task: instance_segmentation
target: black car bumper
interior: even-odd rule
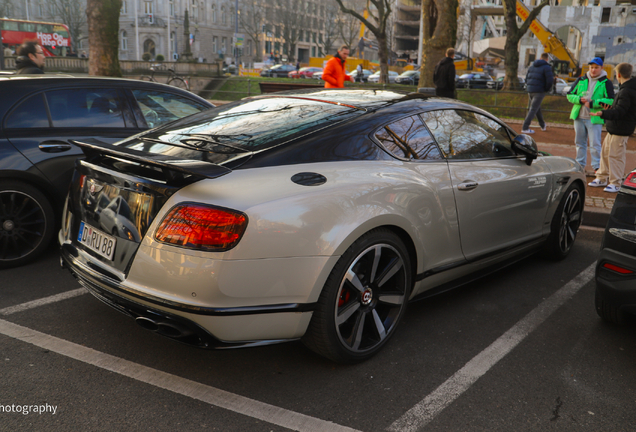
[[[625,312],[636,314],[636,256],[630,255],[610,249],[603,249],[600,254],[596,270],[596,294],[606,302],[619,309]]]
[[[603,239],[601,250],[596,270],[596,280],[597,284],[596,293],[597,297],[622,311],[636,314],[636,192],[629,188],[624,188],[616,197]]]

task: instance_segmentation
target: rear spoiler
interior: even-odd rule
[[[89,160],[101,156],[108,156],[120,158],[146,165],[157,167],[161,169],[170,177],[174,177],[169,172],[177,173],[196,176],[202,178],[217,178],[231,172],[228,168],[209,162],[176,158],[171,156],[150,153],[114,145],[110,144],[94,139],[90,139],[89,142],[81,142],[73,140],[68,141],[80,148]]]

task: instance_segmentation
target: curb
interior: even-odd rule
[[[611,211],[610,209],[601,209],[588,206],[584,206],[582,225],[600,228],[605,228],[609,220]]]

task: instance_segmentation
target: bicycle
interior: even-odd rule
[[[190,90],[189,84],[187,80],[177,75],[173,68],[167,68],[169,75],[167,82],[168,85],[171,85],[181,89]],[[155,72],[166,69],[165,65],[154,64],[149,68],[152,72],[150,76],[148,75],[142,75],[140,79],[146,81],[155,82],[159,82],[154,76]]]

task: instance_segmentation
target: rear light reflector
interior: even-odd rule
[[[634,271],[609,263],[604,263],[603,266],[605,268],[621,274],[632,274],[635,272]]]
[[[197,204],[181,204],[173,208],[165,217],[161,223],[155,237],[158,241],[192,249],[208,251],[221,251],[230,249],[238,243],[247,225],[247,216],[236,211]]]
[[[636,188],[636,171],[629,173],[625,180],[623,184],[623,185]]]

